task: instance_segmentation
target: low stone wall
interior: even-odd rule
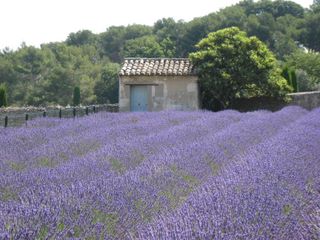
[[[0,114],[11,113],[34,113],[48,111],[59,111],[60,109],[65,110],[72,110],[74,107],[71,106],[63,107],[65,106],[56,106],[40,107],[28,106],[26,107],[14,107],[0,108]],[[100,104],[100,105],[80,106],[75,107],[77,109],[75,110],[81,110],[85,111],[86,106],[87,107],[91,110],[94,106],[95,107],[97,111],[119,112],[119,105],[117,104]]]
[[[292,102],[289,104],[292,105],[297,105],[309,110],[319,107],[320,107],[320,91],[314,91],[312,92],[302,92],[289,94],[289,95],[292,99]]]
[[[37,118],[44,117],[69,118],[76,117],[80,117],[96,112],[118,112],[119,110],[118,104],[104,104],[102,105],[80,106],[75,108],[71,107],[52,106],[44,108],[44,107],[16,107],[0,108],[0,126],[8,126],[12,127],[16,126],[20,126],[26,123],[30,120]]]
[[[302,107],[308,110],[312,110],[312,109],[320,107],[320,91],[315,91],[311,92],[303,92],[287,94],[293,99],[289,103],[277,100],[272,98],[266,97],[256,97],[248,99],[238,99],[230,108],[243,112],[259,110],[265,109],[263,110],[277,111],[289,105],[294,105]]]

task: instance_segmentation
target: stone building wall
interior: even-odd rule
[[[130,111],[130,87],[133,85],[146,85],[148,90],[148,111],[175,110],[195,110],[199,108],[198,83],[198,76],[188,75],[186,76],[120,76],[119,81],[119,111]]]

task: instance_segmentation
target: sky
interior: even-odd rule
[[[28,45],[39,47],[40,44],[65,40],[71,32],[88,29],[95,33],[105,32],[108,27],[113,26],[136,24],[141,24],[152,25],[158,20],[163,18],[172,17],[176,20],[180,20],[189,21],[196,17],[200,17],[219,10],[219,9],[236,4],[240,0],[226,0],[222,1],[206,0],[160,0],[156,1],[152,0],[92,0],[1,0],[0,5],[1,10],[0,17],[0,49],[9,48],[15,50],[24,42]],[[293,0],[297,3],[306,8],[314,1],[312,0]]]

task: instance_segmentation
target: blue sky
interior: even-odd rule
[[[1,29],[0,48],[8,47],[15,50],[23,41],[28,45],[38,46],[43,43],[65,40],[69,33],[85,29],[90,30],[95,33],[99,33],[105,31],[108,27],[113,25],[144,24],[151,25],[156,21],[164,17],[172,17],[176,20],[182,19],[188,21],[196,17],[199,17],[239,2],[239,0],[226,0],[222,1],[206,0],[174,1],[176,0],[120,0],[113,1],[101,0],[1,0],[0,29]],[[294,0],[304,7],[308,7],[314,1],[310,0]]]

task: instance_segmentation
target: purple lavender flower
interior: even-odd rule
[[[0,239],[189,239],[318,239],[320,226],[320,148],[320,108],[310,112],[297,107],[288,107],[274,113],[263,111],[241,113],[229,110],[217,113],[203,111],[193,112],[121,113],[101,113],[73,120],[48,118],[33,120],[25,127],[0,129]]]

